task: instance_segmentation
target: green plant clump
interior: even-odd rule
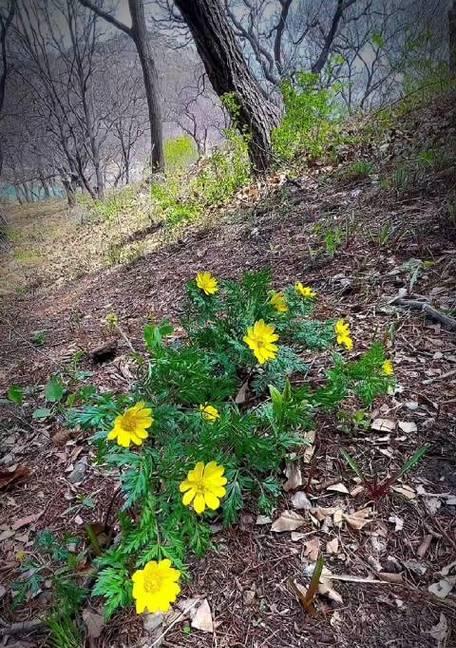
[[[285,110],[285,114],[280,124],[272,133],[273,147],[280,159],[287,161],[291,160],[304,151],[311,158],[320,158],[327,149],[330,139],[333,141],[336,136],[336,128],[335,111],[333,100],[337,88],[333,87],[331,91],[320,87],[318,75],[303,72],[298,75],[295,85],[289,79],[283,83],[281,88]]]
[[[181,168],[176,168],[166,176],[164,182],[157,182],[152,185],[151,190],[152,201],[159,216],[172,225],[197,219],[205,210],[215,206],[221,206],[227,203],[248,181],[250,177],[250,168],[246,138],[233,129],[225,130],[226,142],[224,147],[215,151],[209,156],[200,162],[196,171],[188,172]]]
[[[164,146],[165,165],[167,170],[171,171],[177,169],[184,169],[197,160],[198,154],[195,144],[188,135],[183,135],[166,140]]]
[[[120,475],[123,502],[118,518],[119,534],[114,544],[96,559],[98,574],[93,593],[105,597],[107,615],[132,602],[132,574],[151,561],[170,559],[173,566],[185,573],[185,563],[190,552],[200,557],[211,545],[211,522],[221,519],[226,526],[234,524],[245,505],[270,513],[281,490],[280,476],[288,454],[303,451],[307,431],[312,427],[315,414],[321,410],[335,410],[347,398],[357,395],[364,406],[371,404],[377,395],[385,393],[395,379],[384,371],[385,356],[382,345],[375,344],[355,361],[350,360],[341,346],[336,345],[335,321],[317,321],[312,316],[316,293],[298,283],[277,294],[272,290],[270,273],[263,271],[245,274],[240,281],[218,280],[210,275],[202,285],[200,276],[187,285],[187,300],[181,324],[186,335],[174,336],[171,323],[147,324],[144,334],[147,356],[136,355],[138,366],[138,381],[130,393],[119,395],[112,393],[94,394],[84,408],[69,410],[69,424],[95,429],[94,440],[98,448],[97,462],[109,472]],[[215,501],[211,498],[205,509],[197,513],[198,504],[184,499],[180,487],[199,462],[215,462],[223,468],[226,486]],[[335,350],[326,368],[326,378],[315,387],[306,379],[308,366],[301,356],[306,350],[321,351],[331,348]],[[131,407],[146,409],[148,430],[129,440],[132,428]],[[266,327],[265,342],[256,347],[252,337],[255,323]],[[125,447],[119,445],[121,437],[114,434],[124,413],[129,411],[123,440]],[[346,345],[349,332],[347,328],[340,343]]]

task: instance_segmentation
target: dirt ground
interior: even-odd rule
[[[86,381],[122,392],[133,382],[127,341],[117,336],[114,357],[99,365],[84,354],[114,337],[106,328],[106,314],[115,312],[132,347],[142,349],[142,329],[147,318],[178,317],[185,283],[203,268],[220,277],[239,277],[244,270],[270,267],[277,287],[300,279],[319,292],[317,316],[348,318],[358,354],[375,339],[386,340],[398,380],[396,392],[376,402],[369,427],[354,428],[335,418],[319,418],[313,450],[302,467],[302,477],[280,500],[273,520],[289,509],[305,518],[296,532],[272,532],[271,521],[259,525],[255,511],[245,511],[238,526],[215,533],[215,549],[191,566],[192,580],[184,587],[183,598],[206,597],[214,623],[211,633],[191,628],[188,617],[166,619],[158,630],[150,630],[129,610],[112,619],[90,646],[124,646],[286,648],[306,646],[432,648],[456,647],[456,561],[456,331],[433,316],[393,301],[397,298],[425,300],[441,313],[456,312],[456,223],[450,219],[456,175],[454,162],[410,172],[404,187],[399,183],[397,170],[421,151],[450,146],[456,132],[454,95],[412,115],[401,128],[385,135],[385,147],[349,152],[347,163],[367,155],[376,163],[376,175],[354,179],[340,169],[315,169],[253,201],[245,198],[210,227],[189,229],[178,242],[128,264],[20,296],[5,296],[0,307],[1,364],[0,389],[4,392],[12,383],[31,386],[23,410],[4,404],[1,431],[2,470],[25,464],[30,471],[28,478],[3,490],[0,502],[0,584],[0,640],[8,623],[38,618],[49,598],[44,590],[18,610],[11,605],[11,584],[17,577],[22,552],[33,552],[33,536],[44,527],[81,536],[84,524],[106,512],[113,486],[90,462],[93,452],[82,432],[68,433],[60,420],[44,424],[30,418],[41,397],[40,387],[56,369],[77,362],[78,369],[94,372]],[[340,447],[346,448],[371,475],[391,476],[416,449],[427,444],[430,451],[418,469],[402,478],[384,498],[372,499],[340,458]],[[310,566],[321,549],[327,570],[343,580],[330,580],[333,590],[317,597],[313,614],[305,613],[289,581],[308,586]],[[6,646],[46,646],[46,635],[31,633],[3,640]],[[74,468],[85,456],[89,465],[82,481],[75,485],[68,480]],[[312,511],[296,509],[296,492],[305,493]],[[80,504],[85,496],[95,502],[90,510]],[[318,377],[318,362],[312,369],[309,380]],[[330,244],[333,231],[337,232],[336,250]]]

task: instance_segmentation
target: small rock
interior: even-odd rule
[[[75,465],[73,470],[68,477],[68,479],[71,483],[76,484],[82,482],[88,467],[88,462],[87,457],[83,457],[81,460],[77,461]]]
[[[244,591],[243,597],[244,603],[247,606],[251,605],[253,602],[255,598],[256,594],[255,590],[251,589]]]
[[[427,570],[427,567],[418,561],[413,559],[409,559],[411,560],[404,561],[403,563],[405,567],[411,571],[419,576],[421,576],[425,574]]]
[[[291,501],[293,508],[300,510],[311,510],[312,506],[309,500],[304,492],[298,491],[292,496]]]
[[[143,624],[144,630],[150,633],[154,632],[155,630],[163,624],[164,615],[161,613],[156,613],[154,614],[147,614],[143,615]]]

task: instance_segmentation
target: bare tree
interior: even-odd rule
[[[452,77],[456,77],[456,0],[453,0],[453,4],[449,11],[448,15],[449,35],[449,70]]]
[[[48,138],[52,140],[55,166],[67,191],[69,204],[74,204],[74,191],[78,185],[94,198],[103,196],[103,171],[101,167],[101,147],[106,134],[101,131],[101,123],[94,105],[94,85],[92,79],[95,67],[95,53],[98,34],[96,30],[96,17],[91,11],[82,14],[77,0],[28,0],[19,5],[16,34],[18,43],[16,74],[22,82],[19,91],[24,97],[28,94],[31,98],[35,114],[39,115]],[[56,11],[60,15],[60,22],[55,20]],[[66,28],[64,33],[59,27]]]
[[[4,104],[6,83],[9,67],[9,63],[7,53],[7,35],[13,19],[16,8],[16,0],[9,0],[5,14],[0,9],[0,50],[1,60],[0,83],[0,118],[1,116]],[[0,139],[0,175],[2,170],[3,163],[2,143]]]
[[[229,125],[229,116],[210,86],[206,73],[199,65],[194,71],[194,81],[180,89],[174,103],[170,106],[167,116],[168,121],[175,122],[195,143],[199,156],[206,154],[211,142],[222,140],[222,133]]]
[[[195,0],[190,3],[183,0],[176,0],[176,4],[193,36],[195,44],[213,88],[220,97],[233,93],[237,104],[238,114],[233,115],[241,129],[245,129],[250,134],[249,153],[254,169],[259,172],[266,170],[271,162],[271,130],[278,123],[278,109],[269,102],[248,67],[240,49],[224,8],[219,0]]]
[[[127,0],[133,26],[129,27],[115,18],[112,14],[95,4],[90,0],[79,0],[82,5],[89,8],[109,23],[126,34],[133,39],[137,50],[142,70],[149,112],[151,147],[151,162],[153,171],[160,171],[164,169],[163,137],[161,109],[158,85],[158,75],[148,37],[144,9],[144,0]]]

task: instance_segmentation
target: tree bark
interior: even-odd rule
[[[456,0],[453,0],[453,5],[448,14],[449,38],[449,71],[452,78],[456,78]]]
[[[249,146],[249,154],[254,170],[261,173],[268,169],[272,160],[271,129],[278,124],[279,110],[265,99],[256,80],[249,70],[220,0],[174,0],[193,36],[196,46],[214,90],[221,97],[229,93],[234,93],[239,107],[239,113],[233,116],[239,127],[250,135]]]
[[[96,5],[90,0],[78,0],[82,5],[90,9],[111,24],[131,37],[135,44],[141,65],[146,93],[150,128],[151,150],[151,160],[152,172],[164,170],[164,162],[163,139],[161,108],[159,94],[159,83],[157,71],[149,42],[144,11],[144,0],[128,0],[128,4],[132,22],[131,28],[120,22],[109,13]]]

